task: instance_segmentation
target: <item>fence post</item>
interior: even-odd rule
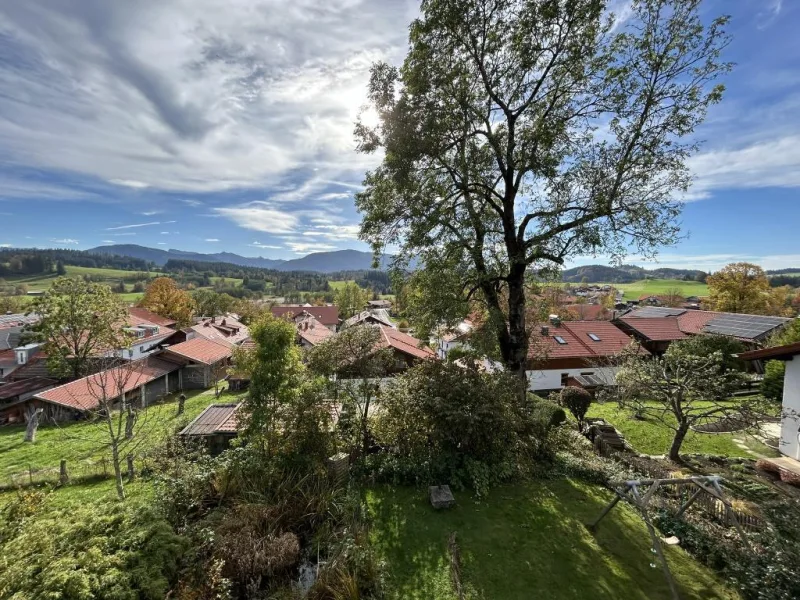
[[[61,459],[60,463],[60,467],[59,480],[60,485],[66,485],[69,481],[69,477],[67,469],[67,463],[66,459]]]

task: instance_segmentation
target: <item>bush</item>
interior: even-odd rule
[[[538,398],[524,395],[521,380],[506,374],[485,374],[475,368],[428,361],[407,371],[384,393],[373,429],[376,442],[386,450],[382,454],[371,456],[369,467],[374,475],[399,482],[423,484],[446,483],[459,487],[472,487],[479,495],[486,493],[491,485],[529,470],[535,461],[548,455],[548,432],[565,417],[562,409]]]
[[[130,501],[124,504],[113,501],[99,502],[57,510],[48,510],[45,504],[33,501],[29,493],[6,506],[2,520],[7,523],[0,538],[0,555],[4,556],[0,568],[0,596],[7,598],[58,598],[64,600],[95,598],[119,600],[160,599],[165,597],[177,578],[179,562],[188,545],[188,539],[174,533],[169,524],[148,506]]]
[[[559,398],[559,404],[571,412],[578,423],[579,431],[582,427],[585,416],[589,409],[593,400],[592,395],[586,390],[582,388],[574,386],[568,386],[561,390]]]
[[[773,361],[766,362],[764,377],[761,386],[761,392],[764,397],[768,399],[779,403],[782,402],[785,374],[785,363],[781,361]]]

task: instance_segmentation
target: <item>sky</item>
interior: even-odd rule
[[[407,48],[407,27],[419,9],[415,0],[27,0],[0,2],[0,246],[88,248],[119,243],[204,252],[233,252],[248,256],[291,258],[313,252],[348,248],[369,249],[357,239],[359,218],[352,201],[365,173],[380,159],[356,153],[352,127],[363,107],[370,64],[381,59],[400,66]],[[705,0],[702,10],[707,17],[730,13],[733,41],[723,57],[736,65],[724,80],[728,91],[696,134],[705,142],[689,165],[696,180],[681,218],[684,237],[677,246],[660,251],[658,266],[714,270],[731,261],[748,260],[769,268],[800,267],[800,56],[800,3],[795,0]],[[603,256],[577,258],[572,264],[607,263]],[[654,266],[633,255],[626,262]],[[624,12],[626,0],[613,1]]]

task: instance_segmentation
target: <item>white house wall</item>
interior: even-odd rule
[[[786,373],[784,383],[783,406],[783,416],[782,420],[780,452],[785,455],[794,459],[800,460],[800,417],[800,356],[796,356],[794,359],[786,362]]]
[[[562,375],[566,374],[570,377],[582,374],[591,374],[597,376],[603,381],[609,384],[614,384],[618,367],[584,367],[582,368],[559,369],[547,370],[536,370],[526,371],[526,376],[529,382],[528,389],[532,391],[560,389],[562,386]]]

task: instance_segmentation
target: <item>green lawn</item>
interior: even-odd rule
[[[329,280],[328,283],[332,290],[338,290],[344,287],[347,283],[355,284],[355,280],[339,281],[335,281]]]
[[[625,300],[638,300],[642,295],[651,294],[656,295],[663,294],[669,290],[678,289],[683,297],[694,296],[702,297],[708,295],[708,285],[697,282],[691,282],[669,279],[651,279],[649,280],[642,280],[631,283],[608,283],[623,292]]]
[[[649,454],[666,454],[672,441],[673,431],[656,422],[633,419],[630,411],[622,409],[615,402],[608,402],[603,404],[593,403],[586,417],[604,419],[615,426],[638,452]],[[698,433],[690,430],[683,444],[681,452],[685,454],[697,453],[735,457],[776,456],[776,452],[746,433]]]
[[[607,490],[566,479],[499,487],[480,503],[456,491],[457,507],[439,514],[430,507],[424,492],[407,488],[376,487],[366,494],[372,522],[370,539],[389,570],[390,599],[457,600],[450,579],[449,535],[456,531],[461,554],[463,587],[467,599],[612,599],[665,600],[671,597],[661,569],[650,550],[651,543],[641,518],[622,502],[604,519],[595,537],[583,525],[594,519],[611,496]],[[687,599],[738,598],[736,594],[724,588],[716,576],[680,549],[667,547],[669,565]]]
[[[57,469],[61,459],[66,459],[73,474],[80,475],[82,469],[88,469],[87,463],[94,464],[108,456],[108,436],[104,423],[83,421],[68,424],[43,426],[38,430],[36,443],[24,443],[24,425],[0,427],[0,484],[7,485],[10,481],[10,476],[32,469]],[[184,416],[176,417],[176,397],[174,393],[170,401],[147,409],[140,417],[140,431],[145,440],[140,451],[159,444],[179,427],[187,423],[214,401],[213,390],[188,392]],[[221,401],[229,400],[237,395],[223,393]]]

